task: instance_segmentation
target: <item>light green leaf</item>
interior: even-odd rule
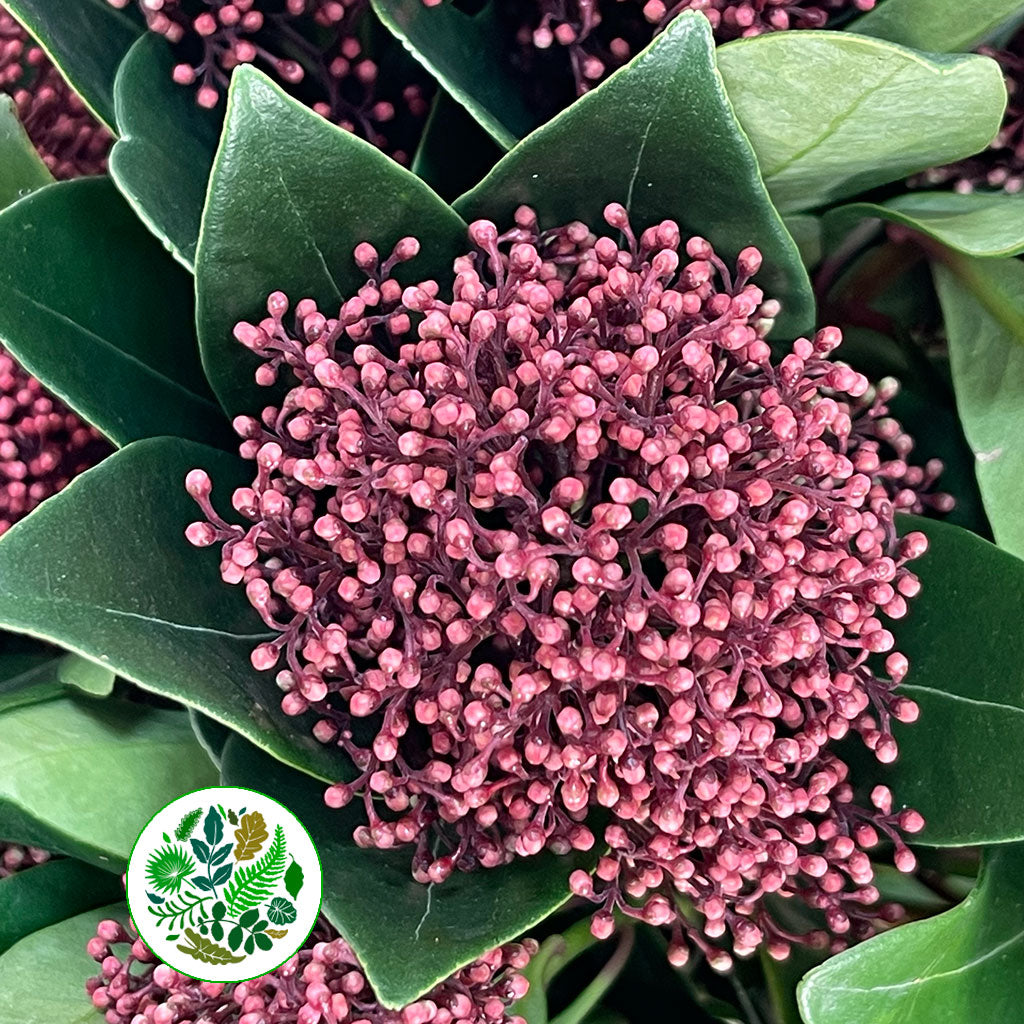
[[[1021,0],[884,0],[850,26],[851,31],[931,52],[968,51],[991,36],[1004,24],[1024,12]]]
[[[25,131],[17,115],[14,100],[8,95],[0,93],[0,210],[54,180]]]
[[[285,838],[283,828],[278,824],[270,846],[256,862],[237,869],[224,894],[229,917],[239,917],[239,911],[254,910],[268,899],[285,870],[286,858]]]
[[[91,659],[70,652],[61,658],[56,665],[58,679],[63,684],[94,696],[103,697],[108,696],[113,690],[116,678],[115,674],[107,667]]]
[[[717,62],[740,123],[750,137],[772,198],[782,212],[805,210],[871,189],[932,166],[953,162],[985,148],[999,129],[1007,97],[999,65],[985,56],[928,56],[883,41],[842,32],[805,30],[767,34],[730,43],[720,49]]]

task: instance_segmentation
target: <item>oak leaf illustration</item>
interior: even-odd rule
[[[176,946],[178,950],[202,962],[217,965],[242,962],[245,958],[244,956],[235,956],[227,949],[200,935],[191,928],[185,928],[185,934],[192,946],[180,945]]]
[[[242,816],[240,824],[234,833],[237,843],[234,854],[235,860],[240,862],[252,860],[261,849],[269,836],[265,820],[259,812],[253,811]]]

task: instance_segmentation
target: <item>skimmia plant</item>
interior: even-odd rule
[[[1024,828],[1021,701],[1024,530],[1018,513],[1024,458],[1024,201],[1020,193],[1020,0],[474,3],[409,0],[4,0],[0,31],[0,474],[0,1022],[147,1024],[618,1024],[658,1019],[755,1024],[937,1024],[1017,1019]],[[120,880],[138,830],[173,798],[216,783],[261,790],[307,825],[323,865],[322,917],[296,957],[262,977],[232,984],[195,981],[159,961],[133,929]],[[177,815],[143,869],[157,900],[172,898],[204,854],[202,812]]]

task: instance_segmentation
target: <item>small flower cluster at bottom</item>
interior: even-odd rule
[[[8,877],[19,871],[44,863],[50,859],[50,855],[47,851],[34,847],[21,845],[13,843],[0,842],[0,879]]]
[[[86,991],[110,1024],[321,1024],[525,1024],[523,1018],[508,1013],[509,1004],[525,995],[529,984],[521,974],[537,947],[531,940],[502,946],[457,972],[421,999],[398,1011],[380,1006],[351,947],[323,920],[315,929],[309,945],[276,970],[263,977],[236,984],[206,983],[194,980],[157,961],[143,941],[115,920],[101,920],[95,936],[88,942],[87,951],[101,966],[101,974],[86,981]],[[116,953],[112,946],[130,944],[128,952]]]
[[[15,19],[0,5],[0,91],[8,93],[14,100],[18,115],[34,146],[53,175],[60,180],[104,172],[111,139],[106,129],[96,121],[80,98],[63,79],[42,50]]]

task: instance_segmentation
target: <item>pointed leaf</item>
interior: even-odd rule
[[[258,411],[267,403],[267,392],[252,380],[258,360],[231,336],[236,322],[265,317],[267,295],[281,289],[294,301],[311,296],[330,310],[366,282],[353,261],[354,246],[365,239],[386,254],[401,237],[414,234],[421,240],[421,253],[402,268],[405,275],[450,277],[452,259],[465,249],[465,226],[461,219],[419,179],[371,146],[292,100],[258,70],[246,65],[236,69],[229,94],[225,127],[212,174],[196,261],[199,337],[204,365],[215,392],[230,414]]]
[[[293,860],[285,875],[284,882],[286,890],[293,900],[297,897],[303,886],[304,882],[304,874],[301,866],[297,861]]]
[[[999,129],[1006,98],[1001,70],[987,57],[925,55],[882,41],[840,31],[771,33],[726,44],[718,53],[719,68],[738,118],[751,140],[773,201],[784,212],[804,210],[862,192],[932,166],[952,162],[984,149]]]
[[[733,258],[744,246],[757,245],[765,255],[764,268],[757,283],[784,305],[777,332],[786,337],[810,327],[813,304],[808,280],[795,244],[768,198],[752,149],[734,115],[716,69],[714,43],[705,17],[690,12],[680,15],[655,42],[628,65],[528,137],[500,161],[485,179],[454,204],[466,219],[487,218],[501,225],[510,224],[516,207],[524,203],[536,208],[543,225],[556,226],[578,218],[600,231],[604,206],[613,200],[625,204],[638,230],[667,217],[677,220],[684,231],[707,236],[725,258]]]
[[[211,807],[208,812],[204,821],[204,833],[211,848],[217,845],[222,840],[224,832],[223,827],[223,819],[216,809]]]
[[[221,442],[229,437],[226,426],[203,378],[193,327],[192,281],[142,226],[107,178],[86,178],[45,187],[0,214],[0,340],[32,374],[116,444],[158,434],[173,434]]]
[[[264,818],[259,812],[254,811],[242,816],[239,828],[235,830],[235,836],[237,843],[234,856],[237,862],[252,860],[269,837]]]
[[[199,839],[191,838],[190,843],[197,859],[204,864],[208,862],[211,856],[211,852],[209,846]]]
[[[881,38],[910,47],[934,53],[971,50],[1020,13],[1021,0],[886,0],[848,26],[850,30],[859,34]]]
[[[221,583],[216,551],[195,549],[184,540],[184,529],[199,511],[182,486],[187,471],[204,466],[217,482],[217,500],[227,502],[233,488],[252,476],[235,456],[179,439],[162,438],[134,443],[79,478],[0,538],[0,626],[46,638],[100,661],[145,688],[197,708],[292,763],[331,779],[337,776],[336,760],[300,723],[280,712],[280,694],[270,674],[256,672],[248,659],[252,649],[266,635],[242,592]]]
[[[0,210],[45,185],[52,183],[54,179],[33,145],[18,118],[13,99],[8,95],[0,93]]]

